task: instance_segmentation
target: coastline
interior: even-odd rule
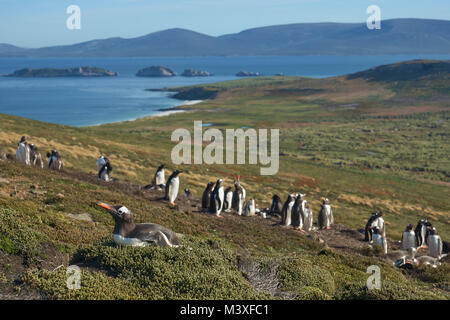
[[[94,124],[95,125],[79,126],[82,127],[94,127],[111,124],[115,124],[123,122],[132,122],[140,119],[156,117],[161,117],[168,116],[174,114],[188,112],[194,110],[189,110],[181,109],[181,107],[186,106],[194,105],[202,102],[205,100],[186,100],[181,104],[173,107],[161,109],[157,109],[156,113],[144,116],[128,119],[109,122]]]

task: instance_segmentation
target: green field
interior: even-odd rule
[[[191,97],[216,96],[199,104],[181,107],[187,111],[164,117],[152,117],[95,127],[75,128],[39,122],[7,115],[0,115],[0,150],[13,154],[20,136],[25,135],[40,148],[42,155],[54,147],[61,153],[65,164],[65,172],[57,173],[23,166],[13,162],[0,162],[0,281],[6,284],[0,291],[0,298],[27,297],[58,299],[257,299],[261,298],[334,299],[449,299],[450,266],[446,261],[437,269],[422,267],[409,272],[396,269],[360,241],[358,233],[374,210],[383,210],[391,249],[395,248],[406,225],[427,217],[446,242],[450,236],[450,124],[450,77],[448,72],[431,72],[432,68],[424,67],[406,79],[391,79],[378,70],[351,77],[316,79],[293,77],[258,77],[176,90]],[[333,236],[322,232],[313,235],[325,239],[326,246],[302,233],[277,226],[278,219],[246,218],[227,213],[222,220],[196,211],[188,213],[183,200],[173,209],[155,192],[144,192],[137,186],[149,184],[157,166],[164,162],[169,170],[175,169],[169,154],[176,143],[170,141],[172,131],[178,128],[192,129],[196,119],[221,130],[245,127],[280,129],[280,170],[276,176],[260,176],[260,165],[179,165],[186,172],[181,178],[181,189],[190,188],[198,200],[207,181],[239,174],[249,196],[255,199],[260,208],[268,207],[274,192],[284,200],[290,192],[305,192],[316,219],[321,197],[329,197],[338,226],[331,231],[343,239],[343,246],[333,243]],[[159,223],[185,235],[183,248],[121,248],[114,245],[112,239],[113,219],[94,205],[98,201],[125,205],[133,211],[137,221]],[[121,181],[108,184],[96,180],[96,158],[101,154],[108,156],[114,166],[113,177]],[[58,265],[79,264],[83,271],[82,290],[67,290],[65,267],[53,271]],[[374,264],[382,268],[382,291],[366,290],[367,267]],[[409,64],[398,64],[393,68],[401,73]],[[414,63],[435,66],[432,61]],[[88,215],[89,221],[76,219]]]

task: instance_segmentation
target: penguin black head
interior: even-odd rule
[[[434,227],[432,227],[430,231],[430,234],[433,235],[438,235],[437,229]]]
[[[177,169],[172,172],[174,173],[172,173],[174,177],[178,176],[179,175],[184,171],[180,170],[177,170]]]
[[[24,136],[22,136],[19,143],[22,143],[26,141],[26,137]]]
[[[207,187],[210,187],[214,185],[214,182],[208,182],[207,185]]]
[[[132,214],[130,210],[124,206],[123,205],[113,206],[100,202],[96,204],[107,210],[113,217],[116,221],[125,222],[131,222],[132,220]]]
[[[157,170],[158,171],[159,171],[165,168],[165,164],[160,164]]]
[[[406,231],[411,231],[413,227],[412,224],[408,224],[406,228]]]

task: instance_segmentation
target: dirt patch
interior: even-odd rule
[[[360,185],[360,190],[366,193],[380,195],[392,196],[394,195],[390,192],[382,189],[378,189],[362,184],[364,185]]]

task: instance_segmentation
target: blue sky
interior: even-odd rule
[[[152,32],[175,27],[184,28],[212,35],[219,35],[238,32],[250,28],[269,25],[308,22],[363,22],[367,20],[366,8],[373,4],[380,6],[382,19],[399,18],[411,18],[450,19],[450,0],[269,0],[68,0],[0,0],[0,43],[7,43],[27,47],[36,47],[63,44],[70,44],[83,41],[118,36],[126,38],[144,35]],[[81,7],[81,30],[67,30],[66,25],[67,15],[66,8],[71,4]]]

